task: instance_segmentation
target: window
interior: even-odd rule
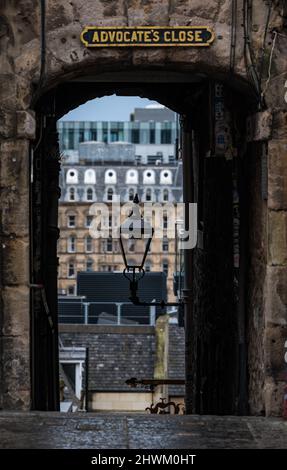
[[[150,262],[146,262],[145,266],[144,270],[145,268],[145,272],[147,272],[147,273],[151,271],[151,263]]]
[[[163,217],[163,229],[167,229],[168,227],[168,219],[166,214],[164,214]]]
[[[84,131],[85,130],[81,129],[79,131],[79,140],[80,144],[82,141],[83,143],[85,139],[84,136]]]
[[[109,214],[109,218],[108,227],[111,228],[112,228],[113,219],[111,214],[110,216]]]
[[[88,235],[85,239],[85,251],[88,252],[88,253],[93,251],[92,242],[92,238],[89,236]]]
[[[76,252],[76,237],[74,236],[70,236],[68,239],[68,251],[69,253],[73,253]]]
[[[92,259],[88,259],[86,262],[86,271],[90,272],[93,271],[93,261]]]
[[[69,201],[75,201],[75,188],[71,187],[70,189],[69,187]]]
[[[111,169],[107,169],[105,173],[105,184],[116,184],[117,180],[117,176],[115,170]]]
[[[92,188],[87,188],[86,193],[86,200],[89,201],[93,201],[94,197],[93,190]]]
[[[72,261],[70,261],[68,265],[68,277],[70,278],[75,277],[75,263]]]
[[[87,184],[95,184],[96,182],[96,178],[95,171],[91,169],[89,169],[85,171],[84,176],[84,183]]]
[[[68,215],[68,227],[70,228],[74,228],[76,225],[76,216],[74,215]]]
[[[87,215],[86,218],[86,224],[85,222],[86,227],[90,227],[92,223],[93,217],[92,215]]]
[[[92,129],[90,132],[90,137],[91,141],[97,141],[97,131],[96,129]]]
[[[162,244],[162,251],[167,252],[168,252],[169,248],[169,243],[167,238],[164,238]]]
[[[155,182],[155,174],[153,170],[145,170],[143,176],[143,183],[146,184],[154,184]]]
[[[138,129],[132,129],[131,132],[131,142],[134,144],[139,144],[140,142],[140,130]]]
[[[126,183],[129,184],[137,184],[138,182],[138,172],[136,170],[132,169],[133,170],[128,170],[126,174]]]
[[[68,148],[69,150],[74,149],[74,131],[73,129],[69,129],[68,132]]]
[[[154,129],[150,129],[150,134],[149,138],[150,144],[154,144],[155,142],[155,129],[153,128]]]
[[[161,144],[171,144],[171,137],[172,139],[171,129],[161,129]]]
[[[163,192],[163,201],[169,201],[169,191],[166,189],[164,189]]]
[[[134,190],[135,189],[131,188],[129,190],[129,198],[128,196],[129,201],[133,201],[135,196]]]
[[[112,201],[113,199],[113,189],[111,188],[110,187],[107,191],[107,201]]]
[[[128,251],[130,252],[134,252],[135,250],[135,241],[131,239],[129,240],[128,241]]]
[[[162,268],[163,272],[168,276],[168,270],[169,266],[168,265],[168,261],[163,261]]]
[[[68,286],[68,295],[76,295],[76,287],[75,285],[72,285]]]
[[[145,200],[147,201],[151,201],[152,199],[152,193],[151,189],[147,189],[145,195]]]
[[[77,184],[78,182],[78,171],[75,169],[70,169],[67,171],[66,178],[66,183],[69,184]]]
[[[162,170],[160,174],[160,184],[166,185],[167,184],[172,184],[172,175],[171,171],[167,170]]]
[[[109,237],[106,241],[106,252],[112,252],[113,250],[113,241],[111,237]]]

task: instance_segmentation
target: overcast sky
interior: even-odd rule
[[[150,104],[157,103],[154,101],[150,101],[150,100],[137,97],[124,97],[113,95],[99,98],[89,101],[66,114],[61,120],[76,121],[129,121],[130,117],[130,113],[132,113],[135,107],[144,107]]]

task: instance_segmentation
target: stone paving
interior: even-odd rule
[[[0,412],[0,449],[7,449],[123,449],[223,449],[243,449],[254,448],[265,449],[287,449],[287,422],[280,419],[258,417],[212,416],[200,416],[196,415],[186,416],[130,414],[104,414],[82,413],[68,414],[36,412],[19,413],[15,412]]]

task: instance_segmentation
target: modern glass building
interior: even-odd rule
[[[177,121],[158,122],[152,121],[147,122],[135,121],[118,122],[92,121],[58,121],[58,128],[61,151],[74,150],[78,150],[80,142],[95,141],[107,143],[118,142],[122,142],[145,145],[153,144],[157,145],[168,144],[174,144],[177,134]]]

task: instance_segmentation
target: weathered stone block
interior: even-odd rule
[[[27,192],[29,187],[29,141],[22,139],[15,140],[3,141],[0,145],[1,160],[0,163],[0,181],[2,187],[9,187],[13,190],[17,189],[18,193],[22,194]],[[23,210],[27,210],[27,208],[23,208]]]
[[[3,235],[8,236],[12,235],[20,237],[25,237],[29,235],[29,210],[28,212],[29,204],[29,196],[28,187],[25,192],[20,195],[17,189],[13,190],[10,187],[0,190],[0,223]]]
[[[273,112],[273,123],[272,138],[275,139],[287,139],[287,109],[285,110],[278,110]],[[287,93],[287,89],[286,87],[286,91]]]
[[[0,137],[6,138],[13,137],[15,134],[16,128],[16,124],[15,113],[11,112],[6,112],[5,110],[1,109],[0,110]]]
[[[33,111],[29,110],[30,111],[17,111],[17,133],[18,137],[27,139],[32,140],[34,140],[36,135],[36,125],[35,114]]]
[[[287,267],[279,267],[267,266],[266,276],[265,281],[265,290],[264,294],[265,298],[265,321],[267,324],[282,325],[287,325],[287,288],[286,290],[287,282]]]
[[[2,334],[5,336],[18,336],[23,335],[29,338],[30,317],[29,308],[29,303],[30,289],[26,286],[21,286],[19,287],[2,287],[2,294],[3,315],[2,326]]]
[[[285,382],[281,381],[278,382],[270,377],[265,380],[264,390],[265,412],[267,417],[270,416],[282,416],[283,408],[283,397]]]
[[[279,381],[287,380],[287,373],[286,364],[284,356],[286,351],[285,343],[287,339],[287,325],[282,326],[266,327],[264,334],[265,365],[265,366],[269,373],[266,375],[271,375],[275,379]]]
[[[272,122],[273,118],[271,110],[266,110],[262,112],[259,112],[253,115],[248,117],[247,122],[247,142],[268,140],[270,138],[272,129]]]
[[[269,207],[275,210],[287,210],[287,141],[281,140],[271,140],[268,144],[268,207]]]
[[[3,285],[21,285],[29,283],[29,244],[28,240],[11,238],[10,239],[2,240],[2,244],[0,247],[1,252],[0,254],[2,261],[2,267]]]
[[[269,211],[268,216],[268,265],[287,265],[287,211]]]

